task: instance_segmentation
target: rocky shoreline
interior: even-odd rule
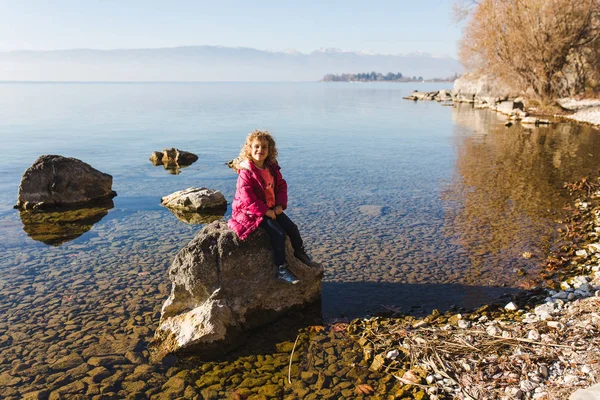
[[[510,302],[487,305],[473,311],[449,312],[442,314],[435,309],[428,317],[420,319],[410,316],[353,320],[347,330],[363,348],[363,364],[371,369],[391,376],[419,393],[419,398],[442,399],[583,399],[581,389],[594,385],[600,377],[600,315],[598,311],[600,304],[600,245],[600,178],[592,181],[585,179],[568,186],[575,198],[570,216],[563,221],[561,244],[555,253],[548,256],[545,270],[537,280],[539,287],[514,297]]]
[[[455,103],[471,103],[477,109],[489,109],[508,116],[507,126],[511,125],[513,121],[517,120],[524,124],[532,125],[547,124],[552,122],[547,118],[548,112],[539,108],[535,103],[526,101],[522,95],[511,90],[496,79],[489,75],[478,76],[470,74],[466,74],[455,81],[452,91],[443,90],[428,92],[421,92],[415,91],[405,98],[409,100],[431,100],[440,102],[444,105],[451,105]],[[594,99],[561,98],[556,101],[564,112],[551,114],[552,118],[563,119],[600,126],[600,100]]]

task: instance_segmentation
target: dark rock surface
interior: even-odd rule
[[[33,165],[26,170],[21,180],[18,193],[18,201],[15,208],[26,209],[44,209],[65,206],[77,206],[100,200],[109,199],[117,195],[112,189],[112,176],[98,171],[83,161],[73,158],[69,158],[58,155],[43,155],[36,160]]]
[[[153,347],[155,360],[167,354],[184,350],[209,355],[234,347],[241,333],[272,321],[290,309],[309,304],[320,299],[323,269],[320,264],[307,265],[294,258],[292,247],[288,241],[286,252],[287,260],[291,270],[301,281],[296,285],[291,285],[278,280],[269,238],[266,232],[259,229],[245,241],[240,241],[223,221],[216,221],[206,226],[176,257],[169,270],[169,277],[172,283],[171,294],[163,305],[160,323],[154,337]]]

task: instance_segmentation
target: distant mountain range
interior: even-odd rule
[[[216,46],[189,46],[169,48],[104,50],[82,49],[43,51],[20,51],[0,52],[0,81],[318,81],[326,74],[369,72],[373,71],[401,73],[405,76],[421,76],[426,79],[447,77],[463,71],[458,61],[448,56],[436,56],[425,53],[411,53],[403,55],[390,55],[345,51],[330,48],[320,49],[306,55],[295,50],[267,51],[248,48],[236,48]]]

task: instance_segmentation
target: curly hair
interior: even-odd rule
[[[252,160],[251,153],[251,146],[252,142],[256,139],[263,141],[267,141],[268,145],[268,155],[266,161],[269,162],[276,162],[278,153],[275,141],[272,135],[268,131],[264,130],[254,130],[253,132],[249,133],[241,150],[238,158],[241,162],[241,160]]]

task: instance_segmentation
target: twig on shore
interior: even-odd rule
[[[288,382],[290,385],[292,384],[291,379],[291,369],[294,352],[299,338],[300,336],[300,334],[298,334],[294,343],[294,345],[291,352],[289,364],[288,369]]]

